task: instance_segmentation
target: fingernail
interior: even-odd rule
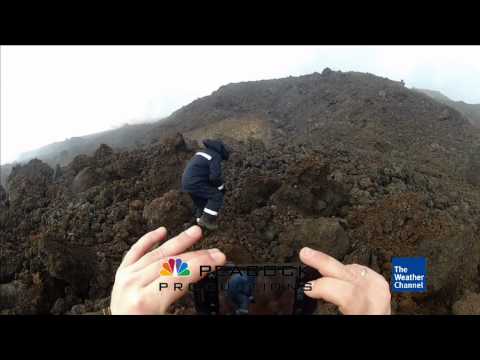
[[[314,250],[308,247],[305,247],[301,249],[301,255],[307,257],[311,256],[312,254],[313,256]]]
[[[208,251],[211,257],[216,261],[220,261],[224,258],[224,254],[218,249],[214,248],[213,249],[209,249]]]
[[[186,234],[190,236],[194,236],[198,235],[199,230],[197,225],[195,225],[191,227],[186,230]]]

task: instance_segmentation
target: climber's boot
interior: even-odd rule
[[[205,228],[209,230],[214,230],[218,229],[218,226],[216,222],[217,218],[217,217],[206,213],[202,213],[204,214],[198,219],[197,220],[198,225]]]

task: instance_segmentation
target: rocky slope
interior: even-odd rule
[[[440,92],[431,90],[423,89],[413,89],[425,94],[440,102],[457,110],[466,116],[475,127],[480,127],[480,104],[469,104],[462,101],[454,101],[449,98]]]
[[[146,147],[169,134],[188,131],[188,136],[197,139],[206,136],[234,133],[234,137],[245,139],[252,136],[269,142],[272,137],[281,138],[293,130],[303,129],[307,133],[312,130],[318,134],[325,128],[323,122],[334,116],[337,123],[344,113],[337,113],[338,108],[350,111],[350,103],[363,107],[362,101],[369,107],[374,104],[379,95],[385,102],[387,95],[385,87],[391,87],[393,82],[373,85],[372,75],[356,73],[335,74],[328,79],[326,70],[319,85],[319,73],[296,78],[292,77],[284,79],[232,84],[222,87],[211,95],[198,100],[174,113],[169,117],[156,122],[122,126],[117,129],[81,137],[77,137],[49,145],[21,155],[17,162],[23,163],[35,157],[54,167],[67,165],[79,154],[91,155],[100,144],[107,144],[117,151]],[[424,94],[458,111],[475,126],[480,127],[480,104],[467,104],[461,101],[455,102],[437,91],[413,88],[418,93]],[[356,101],[358,90],[349,88],[353,85],[378,90],[377,95],[370,92],[362,92],[364,100]],[[7,186],[7,178],[11,171],[12,164],[1,166],[0,181],[3,186]],[[337,92],[328,93],[329,86],[335,86]],[[411,92],[400,94],[394,91],[400,97],[409,96]],[[370,127],[379,125],[371,122]],[[301,134],[294,132],[296,138]],[[339,81],[343,82],[341,90]],[[344,129],[348,132],[353,129]],[[367,119],[362,119],[363,124]]]
[[[8,194],[0,190],[0,309],[4,313],[29,313],[78,314],[98,309],[107,303],[116,269],[124,252],[145,232],[161,225],[167,226],[171,235],[181,231],[191,219],[192,204],[187,196],[179,191],[181,174],[184,166],[198,147],[197,140],[205,136],[220,136],[235,150],[224,169],[228,191],[220,222],[220,231],[208,235],[197,247],[219,246],[236,263],[296,261],[299,248],[306,245],[323,250],[346,262],[356,262],[370,266],[389,279],[392,256],[426,256],[428,260],[428,293],[393,295],[393,308],[396,313],[414,314],[478,312],[480,248],[480,181],[479,134],[462,114],[425,96],[405,88],[402,84],[368,74],[332,72],[327,69],[322,73],[293,78],[226,85],[216,92],[177,111],[166,123],[151,130],[142,147],[128,151],[115,151],[103,144],[92,155],[79,155],[68,165],[54,169],[37,159],[14,168],[8,180]],[[192,313],[192,298],[188,296],[171,309],[176,313]],[[331,307],[319,305],[318,313],[336,312]]]

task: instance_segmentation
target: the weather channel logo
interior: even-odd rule
[[[426,259],[423,257],[408,257],[401,258],[392,258],[392,267],[391,286],[393,292],[426,292]]]

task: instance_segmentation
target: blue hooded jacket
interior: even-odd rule
[[[223,188],[223,181],[221,163],[224,160],[228,160],[229,156],[229,151],[221,140],[212,140],[208,139],[203,141],[205,148],[197,152],[194,157],[190,160],[185,169],[182,178],[182,191],[191,192],[198,190],[199,188],[211,186],[221,189]]]
[[[240,274],[235,274],[228,280],[227,285],[227,295],[229,299],[235,306],[236,310],[240,310],[245,312],[248,311],[249,305],[253,302],[255,290],[256,276],[250,276],[245,273]]]

